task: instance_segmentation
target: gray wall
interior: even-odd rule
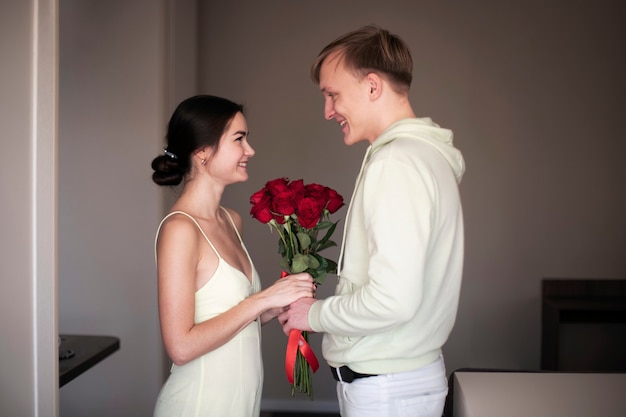
[[[151,181],[150,161],[159,151],[163,134],[163,120],[167,112],[167,25],[166,2],[147,0],[129,2],[121,0],[102,2],[96,1],[60,0],[59,174],[59,238],[59,329],[62,334],[112,335],[121,338],[121,349],[60,389],[60,415],[64,417],[81,416],[150,416],[161,384],[163,355],[158,324],[153,244],[154,232],[162,213],[161,193]]]
[[[309,78],[309,65],[321,48],[337,36],[365,24],[376,23],[401,35],[413,50],[415,67],[411,99],[418,115],[427,116],[455,131],[455,142],[465,155],[468,169],[461,188],[466,225],[466,260],[458,321],[445,350],[448,371],[468,366],[526,369],[538,369],[540,358],[540,282],[543,277],[625,278],[626,274],[626,199],[622,158],[626,151],[621,119],[626,95],[624,48],[626,11],[620,1],[507,1],[437,2],[356,0],[303,2],[280,0],[261,2],[251,0],[230,2],[201,1],[200,92],[227,96],[246,105],[252,144],[257,152],[249,165],[250,181],[230,187],[226,202],[244,214],[247,244],[266,285],[279,273],[275,244],[266,227],[247,217],[249,196],[267,181],[282,176],[330,185],[349,198],[365,146],[345,147],[337,124],[322,120],[322,96]],[[310,406],[302,396],[291,399],[283,370],[284,338],[274,322],[264,329],[264,352],[266,367],[265,403],[277,407]],[[335,395],[327,370],[316,374],[316,407],[330,407]],[[331,291],[335,281],[331,277],[322,290]]]
[[[179,101],[193,94],[197,88],[197,37],[195,0],[170,0],[100,1],[60,0],[59,188],[59,328],[61,333],[114,335],[121,339],[121,349],[95,367],[60,389],[60,409],[62,417],[83,416],[151,416],[157,394],[171,365],[163,349],[159,330],[153,243],[157,225],[176,193],[160,188],[151,181],[150,161],[161,152],[167,119]]]
[[[456,131],[456,143],[466,156],[468,171],[461,187],[467,228],[465,278],[457,324],[445,351],[449,370],[464,367],[539,368],[539,294],[541,277],[625,277],[626,234],[624,172],[619,163],[626,150],[620,127],[626,89],[623,49],[625,8],[620,1],[592,2],[504,2],[479,0],[472,2],[328,1],[308,2],[273,1],[200,2],[198,47],[195,42],[195,1],[61,1],[60,68],[59,155],[56,159],[54,129],[32,111],[38,99],[53,116],[57,109],[47,93],[33,99],[35,69],[32,28],[40,28],[32,13],[56,7],[56,0],[2,3],[0,44],[3,56],[1,85],[2,163],[2,264],[0,329],[3,333],[0,402],[10,415],[54,415],[57,403],[50,391],[54,362],[46,362],[56,324],[56,282],[55,203],[49,193],[58,169],[58,326],[61,333],[114,334],[122,340],[122,349],[60,390],[61,416],[149,416],[163,377],[163,354],[158,327],[152,240],[157,223],[176,192],[162,192],[150,182],[149,160],[160,151],[167,119],[177,101],[196,92],[220,94],[245,103],[256,154],[249,167],[250,181],[230,187],[224,201],[244,214],[247,244],[266,285],[279,274],[274,238],[265,227],[248,218],[248,197],[268,180],[282,176],[330,185],[349,198],[364,146],[344,147],[337,125],[322,120],[322,97],[308,77],[309,64],[321,47],[341,33],[367,23],[383,24],[407,39],[415,54],[416,68],[412,98],[417,111]],[[315,376],[316,401],[290,397],[283,369],[285,338],[274,322],[263,329],[266,376],[264,407],[280,409],[332,409],[337,405],[326,367]],[[55,61],[47,68],[39,67],[39,73],[54,90]],[[55,55],[54,27],[44,37]],[[319,296],[333,292],[331,277]],[[37,125],[51,128],[37,134]],[[319,335],[313,343],[319,353]]]

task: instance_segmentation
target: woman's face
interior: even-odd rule
[[[249,159],[256,153],[248,142],[248,131],[246,119],[242,113],[238,112],[233,118],[230,123],[226,128],[222,136],[217,150],[207,163],[209,171],[213,177],[222,180],[225,185],[233,183],[245,181],[248,179],[247,166]]]

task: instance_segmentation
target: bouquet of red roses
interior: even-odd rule
[[[330,239],[337,225],[330,221],[330,214],[334,213],[344,205],[343,197],[331,188],[316,184],[304,184],[302,179],[290,181],[286,178],[279,178],[268,182],[261,190],[254,193],[249,200],[252,205],[250,213],[254,218],[276,230],[279,234],[278,251],[281,256],[280,264],[285,274],[304,272],[310,273],[317,285],[321,285],[327,273],[334,273],[337,269],[337,263],[320,255],[319,252],[337,244]],[[308,332],[292,330],[287,346],[286,370],[288,379],[292,386],[292,396],[296,389],[312,397],[312,386],[310,368],[315,372],[318,366],[317,360],[308,343]],[[323,236],[319,236],[324,231]]]

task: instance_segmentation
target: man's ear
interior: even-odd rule
[[[365,79],[367,87],[369,88],[369,96],[371,100],[375,100],[379,98],[382,93],[383,89],[383,81],[381,77],[377,74],[373,72],[367,74]]]

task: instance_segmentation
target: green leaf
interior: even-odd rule
[[[327,272],[325,271],[323,271],[318,274],[318,275],[315,279],[315,280],[318,285],[322,285],[324,281],[327,274]]]
[[[301,250],[303,251],[309,248],[311,244],[311,238],[308,233],[302,232],[298,232],[297,234],[297,238],[299,242]]]
[[[330,259],[327,259],[325,258],[328,264],[326,271],[329,273],[336,273],[337,271],[337,262],[334,261]]]
[[[297,273],[305,271],[309,267],[308,263],[309,259],[308,255],[298,254],[297,254],[293,257],[291,267],[292,273]]]
[[[313,267],[318,270],[325,270],[328,265],[326,258],[325,258],[320,255],[316,253],[312,255],[316,260],[317,267]]]
[[[286,248],[284,243],[282,239],[280,237],[278,240],[278,252],[282,257],[286,256]]]
[[[314,230],[322,230],[330,227],[334,224],[332,222],[328,221],[321,221],[317,223],[317,224],[314,228]]]
[[[312,261],[309,268],[306,271],[312,276],[316,283],[321,284],[327,272],[328,264],[326,259],[317,254],[312,254],[314,255],[309,255],[310,259],[313,258],[314,262]]]
[[[321,251],[330,247],[337,246],[335,242],[333,241],[327,241],[319,245],[318,243],[318,245],[316,249],[317,251]]]
[[[332,223],[332,225],[321,240],[319,241],[319,245],[321,246],[325,244],[326,242],[330,240],[330,238],[334,232],[336,228],[338,222],[334,222],[336,223]]]
[[[308,257],[308,266],[309,268],[318,269],[320,266],[320,262],[316,256],[309,254]]]
[[[290,271],[289,258],[285,257],[282,257],[280,263],[280,267],[285,271]]]
[[[319,279],[320,275],[325,274],[325,272],[310,268],[305,271],[310,274],[316,283],[318,283],[320,278]]]

